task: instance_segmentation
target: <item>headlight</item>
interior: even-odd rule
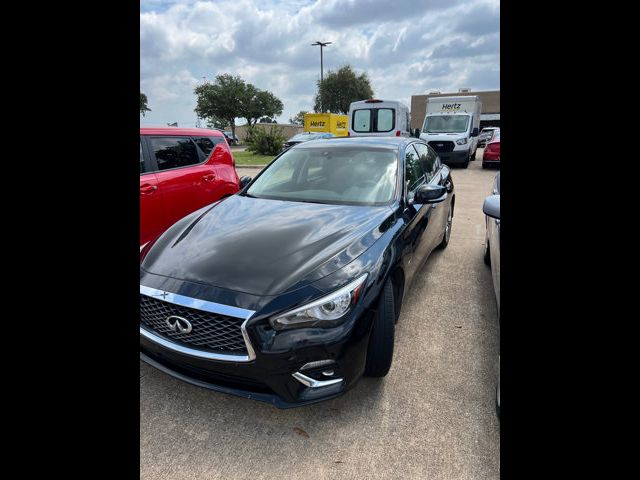
[[[463,145],[467,144],[467,140],[466,138],[463,138],[456,140],[456,143],[459,145]]]
[[[274,330],[280,330],[291,328],[331,326],[334,322],[347,314],[356,303],[359,297],[368,274],[364,274],[354,281],[334,292],[306,305],[287,312],[277,317],[271,318],[269,321]]]

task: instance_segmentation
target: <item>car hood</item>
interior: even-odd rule
[[[158,239],[143,260],[141,267],[150,273],[187,281],[205,283],[212,286],[257,295],[276,295],[308,284],[341,268],[369,248],[382,233],[382,226],[394,214],[388,206],[376,207],[332,205],[271,200],[234,195],[177,223]]]

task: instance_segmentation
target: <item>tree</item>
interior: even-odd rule
[[[217,117],[215,116],[210,116],[207,121],[207,128],[221,129],[222,130],[226,129],[228,125],[228,121]]]
[[[323,111],[329,111],[335,113],[348,114],[350,103],[361,100],[372,98],[374,94],[372,89],[366,72],[358,75],[352,70],[351,66],[347,65],[342,67],[336,72],[330,71],[324,78],[323,82],[318,81],[318,92],[315,97],[314,112],[321,112],[321,104]]]
[[[263,91],[258,89],[252,85],[248,83],[247,93],[243,107],[244,111],[244,117],[249,125],[257,123],[261,118],[266,117],[270,119],[281,114],[283,109],[283,103],[269,91]]]
[[[206,119],[212,123],[217,119],[226,121],[231,128],[233,134],[235,137],[235,118],[244,116],[243,105],[247,104],[247,85],[241,77],[228,74],[217,75],[214,83],[207,83],[196,86],[194,92],[197,97],[197,103],[195,111],[199,117]]]
[[[258,123],[270,123],[272,124],[277,123],[276,120],[267,116],[266,116],[259,119]]]
[[[151,111],[147,104],[148,102],[147,97],[144,93],[140,92],[140,113],[144,116],[145,116],[145,112],[150,111]]]
[[[300,111],[293,117],[289,118],[289,123],[297,125],[303,125],[304,123],[304,115],[309,112],[304,111]]]
[[[197,97],[197,105],[195,111],[199,117],[207,119],[209,124],[216,125],[216,119],[226,122],[231,128],[233,134],[235,135],[235,118],[245,118],[250,126],[254,124],[262,117],[274,117],[282,113],[283,105],[281,101],[270,92],[257,89],[254,85],[247,83],[240,77],[226,74],[216,76],[215,83],[206,83],[198,86],[193,90]]]

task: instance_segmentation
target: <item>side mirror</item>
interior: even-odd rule
[[[450,168],[446,165],[442,165],[441,173],[441,177],[446,188],[447,189],[447,193],[451,193],[453,190],[453,183],[450,177]]]
[[[421,185],[415,192],[412,203],[417,204],[431,204],[438,203],[444,201],[447,197],[447,190],[445,186],[439,185]]]
[[[239,181],[239,185],[241,190],[245,188],[252,180],[252,178],[248,176],[242,176]]]
[[[414,135],[412,135],[416,138],[420,138],[420,129],[418,128],[417,127],[414,131]]]
[[[484,214],[488,216],[500,220],[500,195],[492,195],[485,198],[483,206],[483,210]]]
[[[479,133],[479,131],[478,127],[474,127],[471,135],[473,137],[477,137]]]

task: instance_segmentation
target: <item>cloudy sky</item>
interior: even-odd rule
[[[277,121],[282,124],[301,110],[311,111],[317,82],[320,76],[320,48],[311,46],[315,41],[334,42],[324,49],[324,74],[349,63],[357,73],[367,72],[374,92],[378,98],[401,100],[410,106],[410,96],[435,90],[456,92],[462,86],[476,90],[499,89],[499,0],[262,0],[180,1],[164,0],[140,0],[140,89],[147,95],[151,112],[140,118],[141,125],[164,125],[175,122],[184,127],[196,126],[194,86],[223,73],[238,75],[258,88],[271,91],[284,102],[284,111]],[[237,124],[246,123],[239,118]]]

